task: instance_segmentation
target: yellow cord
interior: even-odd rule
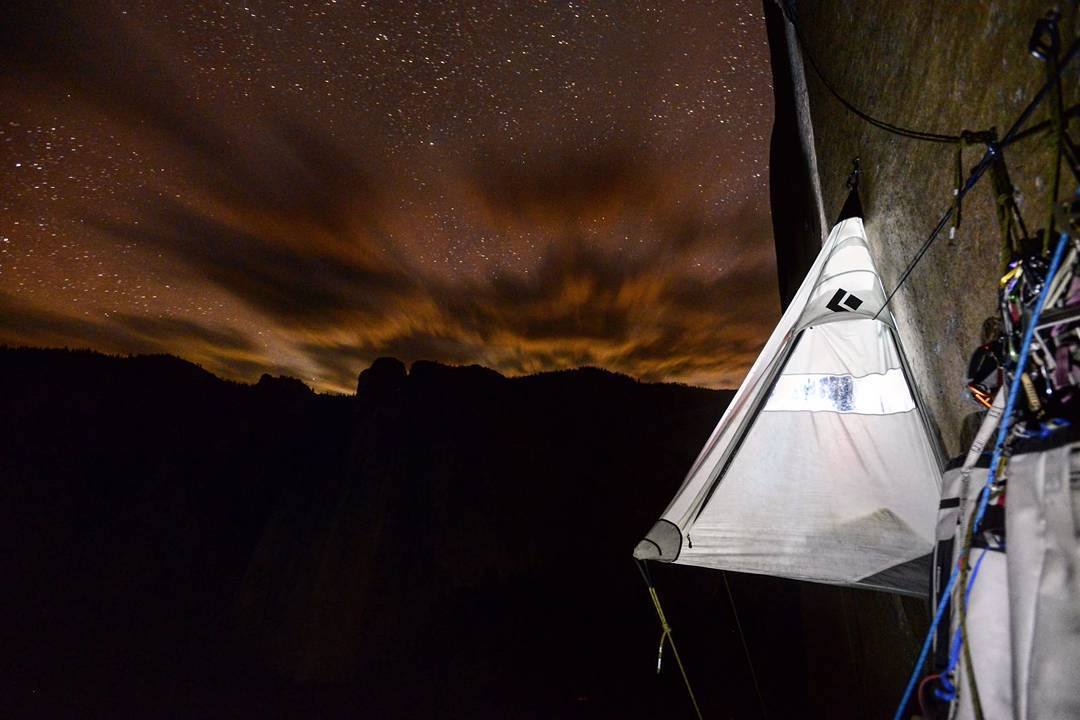
[[[668,623],[659,600],[658,595],[654,587],[649,585],[648,590],[658,616],[662,630],[660,641],[660,650],[658,656],[657,670],[659,674],[663,647],[665,640],[669,643],[671,647],[698,720],[703,720],[703,716],[690,683],[688,676],[674,641],[670,625]]]

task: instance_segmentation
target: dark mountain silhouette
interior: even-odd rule
[[[9,592],[4,593],[6,697],[20,716],[339,716],[359,712],[378,717],[648,717],[690,711],[671,657],[659,679],[654,675],[659,627],[629,552],[671,495],[728,401],[731,392],[649,383],[590,368],[509,379],[487,369],[416,362],[408,373],[398,360],[382,359],[360,375],[356,397],[318,395],[295,379],[264,376],[256,386],[225,382],[189,363],[167,356],[116,358],[88,352],[0,349],[0,475],[5,500],[0,509]],[[703,703],[718,717],[756,717],[758,707],[720,575],[686,568],[658,568],[658,584]],[[733,575],[732,584],[771,712],[783,716],[805,699],[798,585],[777,580]]]

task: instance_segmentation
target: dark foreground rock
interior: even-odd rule
[[[0,354],[0,465],[4,566],[8,571],[3,652],[8,701],[18,716],[342,716],[359,712],[375,717],[651,717],[689,710],[670,655],[659,679],[654,672],[658,627],[629,551],[669,498],[730,397],[730,393],[641,382],[590,369],[511,379],[485,369],[381,360],[361,375],[356,398],[316,395],[297,383],[266,378],[252,387],[222,381],[189,364],[170,357],[116,358],[64,351],[2,350]],[[755,717],[757,703],[719,575],[690,568],[659,568],[658,582],[703,704],[719,716]],[[731,577],[767,704],[780,717],[806,704],[799,585],[766,578]]]

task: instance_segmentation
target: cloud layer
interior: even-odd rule
[[[483,365],[514,374],[593,364],[646,379],[731,387],[745,372],[777,315],[775,270],[761,173],[744,178],[746,167],[763,165],[765,109],[728,136],[710,137],[696,131],[691,110],[657,131],[644,106],[658,103],[656,88],[644,81],[611,101],[641,104],[612,128],[594,133],[595,119],[548,109],[537,92],[535,113],[558,123],[493,134],[454,126],[445,107],[421,105],[388,130],[387,111],[368,108],[328,116],[304,97],[259,97],[233,82],[189,76],[190,38],[165,24],[134,18],[111,7],[76,4],[50,14],[27,10],[8,31],[0,98],[24,103],[31,122],[46,123],[50,102],[63,95],[77,118],[66,132],[109,137],[135,159],[113,167],[107,202],[79,193],[74,173],[53,188],[71,202],[45,203],[25,186],[7,204],[18,226],[8,234],[33,233],[34,218],[48,212],[109,271],[94,274],[127,282],[117,299],[84,268],[47,268],[31,253],[6,258],[61,288],[87,286],[79,302],[5,278],[0,301],[6,322],[0,342],[89,347],[116,352],[175,352],[227,376],[246,380],[263,371],[294,373],[323,389],[348,391],[358,371],[380,355]],[[496,102],[471,114],[479,121],[502,113]],[[712,56],[703,50],[690,64],[704,73]],[[426,138],[441,120],[443,151]],[[229,72],[229,59],[203,59],[195,63],[200,72],[220,61]],[[79,163],[109,166],[100,152]],[[605,119],[593,97],[577,100]],[[402,94],[393,105],[428,102]]]

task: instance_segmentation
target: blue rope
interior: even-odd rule
[[[1062,232],[1057,245],[1040,294],[1025,331],[1020,353],[1009,390],[1006,407],[999,426],[988,474],[972,526],[972,532],[977,532],[986,510],[1005,442],[1008,435],[1016,402],[1021,386],[1021,378],[1026,367],[1035,327],[1043,309],[1052,279],[1057,273],[1069,236],[1067,232]],[[942,593],[936,612],[903,696],[894,715],[894,720],[902,720],[904,711],[909,701],[927,657],[935,633],[959,574],[959,562],[953,569],[945,589]],[[977,570],[973,570],[966,592],[970,591],[977,575]]]
[[[962,644],[962,624],[956,628],[951,645],[947,671],[941,674],[941,683],[944,691],[937,693],[939,698],[950,701],[956,697],[956,689],[949,676],[958,663]],[[980,567],[988,551],[984,549],[975,563],[973,574],[977,574]],[[969,582],[964,595],[965,606],[970,606],[970,600],[973,584]]]
[[[942,600],[938,605],[933,619],[922,647],[915,667],[908,682],[902,699],[894,715],[894,720],[903,720],[903,713],[912,695],[921,670],[925,663],[931,646],[932,641],[950,596],[959,574],[955,566],[942,593]]]
[[[1051,283],[1059,268],[1068,240],[1068,233],[1062,231],[1044,282],[1044,286],[1026,329],[1016,373],[1010,390],[1009,405],[1013,403],[1018,392],[1020,377],[1024,371],[1034,333],[1034,329],[1044,307]],[[973,531],[977,533],[989,501],[990,476],[980,501],[974,522]],[[995,447],[996,457],[991,460],[991,475],[995,474],[1000,454],[999,447],[1003,444],[1002,435],[1008,435],[1006,425],[1011,415],[1008,410],[1003,418],[1003,425],[999,429],[999,440]],[[965,597],[969,596],[978,574],[981,561],[974,566],[965,591]],[[958,659],[958,652],[950,661],[946,672],[950,673],[955,669]],[[961,630],[957,628],[958,636]]]

